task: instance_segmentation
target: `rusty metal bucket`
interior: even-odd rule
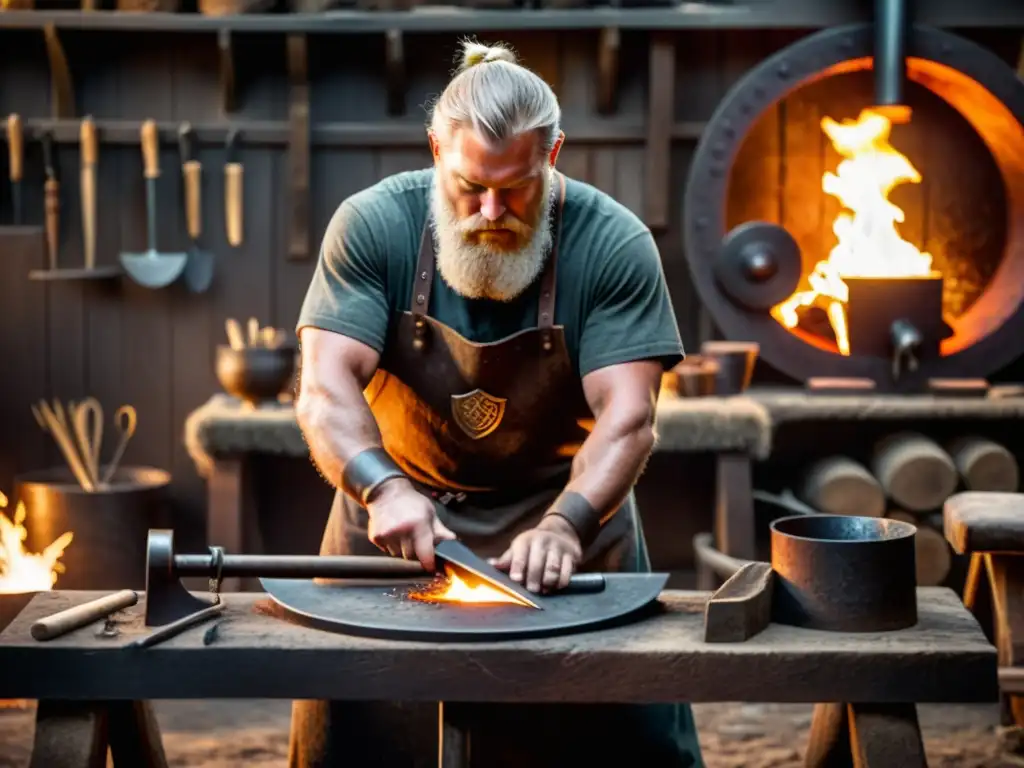
[[[771,563],[776,575],[773,603],[773,619],[780,623],[821,630],[849,632],[871,632],[904,629],[917,624],[915,549],[916,527],[903,521],[881,518],[829,515],[799,515],[777,519],[771,523]]]

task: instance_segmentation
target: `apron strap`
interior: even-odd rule
[[[557,172],[560,189],[559,202],[555,209],[551,223],[554,234],[551,250],[541,278],[538,311],[538,326],[542,332],[542,344],[544,351],[552,350],[551,329],[554,325],[556,294],[556,268],[559,242],[561,235],[561,224],[566,192],[565,176]]]
[[[433,236],[429,213],[422,232],[418,259],[412,287],[410,306],[414,321],[414,334],[413,345],[415,349],[420,350],[425,347],[427,330],[424,316],[428,314],[430,297],[435,267],[435,256],[433,244]]]
[[[411,310],[414,320],[414,347],[418,350],[424,347],[427,333],[425,317],[429,312],[430,297],[436,262],[430,213],[428,213],[422,232],[410,303]],[[538,311],[538,326],[542,331],[542,346],[546,352],[553,348],[550,331],[554,324],[554,317],[556,293],[556,266],[566,188],[565,176],[557,172],[560,189],[559,202],[552,216],[551,225],[554,232],[551,250],[541,277]]]

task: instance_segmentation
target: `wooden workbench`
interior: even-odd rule
[[[745,642],[708,644],[703,639],[703,609],[709,593],[668,591],[661,594],[662,612],[624,627],[536,640],[446,644],[368,639],[309,629],[275,617],[264,594],[230,594],[214,641],[203,645],[208,626],[199,626],[150,649],[128,649],[123,646],[146,633],[141,603],[123,614],[116,637],[98,637],[98,624],[45,643],[32,640],[28,630],[33,620],[96,597],[98,593],[57,591],[38,594],[0,636],[0,698],[38,699],[57,703],[56,714],[68,717],[67,702],[119,702],[174,698],[250,698],[500,702],[869,702],[912,710],[915,702],[993,702],[998,695],[996,651],[951,589],[919,589],[919,625],[890,633],[840,634],[773,625]],[[67,751],[66,725],[54,738]],[[59,768],[52,755],[37,764]],[[915,714],[910,727],[920,740]],[[37,735],[37,751],[49,745]]]

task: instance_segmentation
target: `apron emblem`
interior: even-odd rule
[[[468,393],[460,395],[451,395],[451,404],[454,421],[471,439],[480,439],[494,432],[499,426],[505,413],[506,399],[493,396],[480,389],[476,389]]]

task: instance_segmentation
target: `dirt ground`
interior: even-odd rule
[[[267,768],[284,765],[287,756],[289,704],[281,701],[189,701],[161,702],[156,704],[169,763],[177,768]],[[811,714],[810,705],[770,705],[711,704],[694,707],[707,768],[799,768]],[[931,768],[1024,768],[1024,758],[1001,754],[996,706],[922,705],[919,711]],[[28,763],[32,739],[33,704],[25,703],[0,708],[0,768],[24,768]]]

